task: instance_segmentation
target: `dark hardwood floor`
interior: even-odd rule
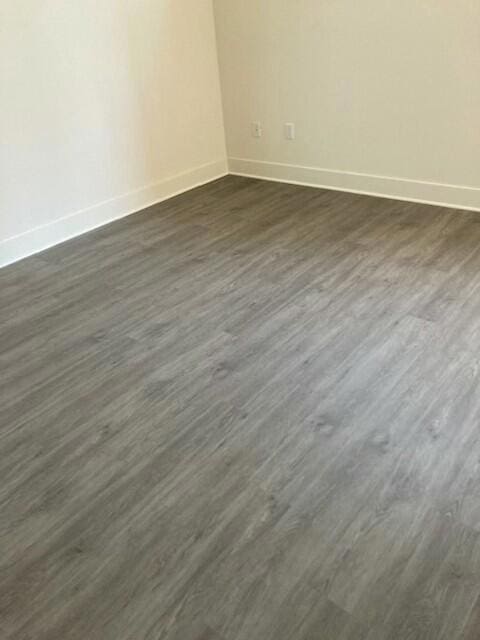
[[[0,637],[4,640],[478,640],[480,633],[480,214],[232,177],[228,177],[42,253],[0,271]]]

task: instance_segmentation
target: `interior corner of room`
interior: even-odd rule
[[[480,640],[480,0],[0,0],[0,640]]]
[[[39,3],[29,0],[4,3],[1,10],[1,127],[0,264],[4,265],[228,173],[462,208],[480,210],[480,101],[478,29],[478,7],[469,0],[454,3],[328,2],[278,2],[274,0],[185,0],[181,2],[101,3]]]

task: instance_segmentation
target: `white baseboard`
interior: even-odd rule
[[[215,162],[206,164],[154,184],[78,211],[46,224],[0,242],[0,268],[7,265],[89,231],[136,212],[167,199],[228,174],[226,160],[220,160]]]
[[[228,163],[224,160],[209,163],[159,182],[70,214],[52,222],[0,242],[0,268],[77,236],[221,177],[229,174],[349,192],[475,211],[480,211],[480,188],[420,181],[350,172],[339,171],[247,159],[229,158]]]
[[[235,175],[289,183],[387,198],[437,205],[452,208],[480,211],[480,188],[404,179],[350,172],[339,171],[279,163],[237,158],[229,158],[229,172]]]

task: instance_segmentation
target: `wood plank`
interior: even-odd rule
[[[0,633],[5,640],[338,640],[477,640],[480,594],[480,360],[480,223],[473,213],[229,176],[0,270]]]

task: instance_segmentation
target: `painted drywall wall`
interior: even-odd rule
[[[480,3],[476,0],[363,0],[359,2],[341,0],[214,0],[228,153],[232,171],[275,178],[480,208]],[[296,141],[286,141],[283,136],[283,123],[296,123]],[[251,137],[250,122],[261,121],[264,130],[261,139]]]
[[[225,147],[212,0],[81,0],[3,0],[0,7],[0,263],[4,264],[221,174],[226,172]]]

